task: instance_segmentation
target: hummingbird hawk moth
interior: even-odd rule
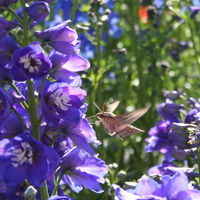
[[[120,102],[121,101],[117,101],[113,103],[109,105],[108,104],[106,111],[105,110],[105,103],[103,104],[102,109],[102,111],[94,102],[94,104],[100,112],[96,114],[96,116],[102,123],[103,126],[106,132],[111,136],[115,135],[119,137],[119,136],[124,135],[130,135],[142,132],[144,132],[144,130],[142,130],[131,125],[131,124],[143,115],[148,111],[148,108],[143,108],[129,113],[118,115],[116,115],[113,113],[114,111],[118,106]]]

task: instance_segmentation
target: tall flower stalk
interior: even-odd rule
[[[61,186],[68,185],[74,192],[78,193],[83,190],[83,186],[94,192],[99,193],[103,192],[100,183],[105,183],[104,176],[107,172],[107,167],[104,161],[99,158],[94,150],[89,143],[100,144],[97,140],[95,132],[87,120],[84,116],[87,109],[87,104],[83,102],[86,96],[86,91],[80,88],[82,83],[81,78],[76,72],[85,70],[90,67],[90,63],[85,59],[79,55],[79,48],[80,42],[76,31],[68,26],[70,20],[66,21],[61,24],[46,30],[38,30],[37,29],[37,24],[45,19],[49,13],[49,4],[53,0],[45,1],[37,1],[33,3],[29,1],[20,0],[20,6],[16,11],[11,9],[12,4],[19,5],[18,1],[3,1],[1,6],[2,12],[12,14],[15,19],[13,22],[2,18],[5,29],[0,41],[1,45],[1,71],[4,72],[1,77],[0,99],[1,107],[3,111],[0,116],[1,121],[0,126],[0,160],[2,180],[1,185],[2,189],[1,194],[3,198],[14,199],[19,199],[34,198],[43,200],[49,199],[73,199],[67,196]],[[23,33],[18,37],[14,37],[14,32],[19,30]],[[49,46],[49,52],[43,47]],[[33,28],[38,31],[33,34]],[[37,39],[43,40],[42,44]]]

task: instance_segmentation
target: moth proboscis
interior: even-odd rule
[[[105,110],[105,106],[106,108],[105,102],[103,105],[101,110],[94,102],[94,104],[96,107],[100,112],[95,115],[102,123],[103,126],[106,132],[111,136],[115,135],[121,139],[120,136],[123,135],[132,135],[138,133],[143,132],[145,131],[131,125],[134,122],[139,118],[145,114],[148,110],[148,108],[143,108],[132,112],[119,115],[116,115],[113,113],[114,111],[118,106],[120,102],[121,101],[117,101],[107,106],[106,111]]]

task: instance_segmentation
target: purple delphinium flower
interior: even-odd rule
[[[16,115],[15,113],[11,113],[11,114],[8,115],[10,116],[7,116],[2,127],[0,129],[0,140],[2,140],[6,138],[10,138],[22,133],[23,132],[23,128],[19,119]]]
[[[0,63],[0,67],[5,67],[9,68],[11,65],[12,60],[12,56],[13,52],[19,49],[20,47],[18,43],[9,35],[7,35],[2,39],[0,41],[0,58],[1,62]],[[6,66],[7,65],[9,66]]]
[[[13,106],[14,102],[11,96],[8,92],[1,88],[0,89],[0,103],[1,101],[0,106],[0,127],[2,127],[2,126],[10,113],[11,113],[11,107]]]
[[[17,24],[13,22],[5,20],[3,17],[0,17],[0,28],[1,30],[0,34],[0,38],[1,40],[4,36],[5,38],[5,36],[8,32],[8,31],[17,27]]]
[[[148,152],[156,151],[160,151],[166,155],[168,156],[174,148],[175,143],[173,141],[169,136],[169,131],[171,130],[172,122],[168,120],[164,120],[162,121],[158,121],[155,126],[150,129],[149,134],[150,137],[148,138],[146,138],[146,140],[149,144],[146,146],[145,150]]]
[[[175,92],[173,96],[171,99],[172,94],[172,92],[170,96],[168,91],[168,95],[165,95],[167,99],[166,98],[166,103],[159,104],[158,108],[158,112],[162,117],[163,119],[161,121],[157,122],[155,126],[150,129],[149,134],[150,137],[145,140],[149,143],[146,148],[146,151],[150,152],[155,151],[160,151],[165,154],[165,158],[169,160],[171,160],[178,156],[178,154],[180,154],[182,158],[182,159],[188,155],[185,153],[184,149],[188,148],[189,132],[187,129],[192,127],[187,126],[189,125],[187,124],[182,124],[181,126],[181,122],[180,113],[186,114],[187,113],[183,110],[184,106],[174,103],[177,99],[181,98],[181,95],[177,93],[176,95]],[[185,121],[185,122],[190,123],[192,119],[193,121],[195,114],[198,112],[199,108],[195,107],[190,110],[186,116]],[[194,104],[193,106],[197,105],[198,107],[198,104]],[[185,129],[184,131],[182,130]]]
[[[179,105],[173,102],[174,101],[167,100],[166,103],[162,103],[158,105],[158,112],[164,119],[169,120],[173,122],[180,122],[179,116],[181,109],[184,109],[184,106],[183,105]]]
[[[164,160],[163,163],[152,167],[148,170],[148,175],[151,176],[157,176],[155,175],[161,176],[165,171],[167,167],[175,167],[177,166],[172,163],[168,161]]]
[[[23,13],[24,15],[22,7],[19,7],[16,11],[15,13],[17,14],[19,18],[21,18],[22,21],[23,19]],[[29,22],[28,26],[30,29],[34,27],[37,23],[37,21],[34,21],[30,16],[29,21]],[[14,23],[15,21],[18,25],[19,26],[23,29],[23,27],[22,27],[20,22],[18,18],[14,18]]]
[[[6,84],[13,82],[12,81],[10,75],[10,70],[8,68],[0,67],[0,81],[1,79],[0,86],[2,87]]]
[[[19,0],[1,0],[0,2],[0,6],[5,7],[5,8],[9,6],[9,5],[17,2]],[[4,12],[6,9],[0,9],[0,13]]]
[[[28,186],[23,183],[18,183],[20,184],[12,185],[6,185],[5,191],[3,191],[3,193],[5,196],[4,200],[5,199],[11,199],[20,200],[24,200],[24,193],[27,188],[27,187]]]
[[[174,103],[184,96],[184,95],[173,92],[173,94],[167,91],[166,100],[167,103],[160,104],[158,110],[162,117],[162,121],[157,122],[155,126],[150,129],[149,134],[150,137],[145,140],[149,143],[146,147],[146,151],[149,152],[155,151],[159,151],[165,154],[165,159],[169,161],[176,160],[180,160],[191,163],[190,159],[197,160],[197,141],[199,133],[198,128],[199,120],[198,116],[200,109],[200,105],[197,101],[192,98],[186,98],[186,95],[184,93],[185,106],[189,111],[187,112],[183,110],[184,106]],[[187,116],[184,119],[183,116]]]
[[[82,117],[83,114],[81,110],[86,93],[85,90],[79,89],[81,88],[77,88],[69,87],[67,83],[59,82],[55,82],[50,84],[43,90],[41,102],[42,102],[42,111],[46,122],[52,126],[55,126],[63,119],[70,121],[75,122],[79,121]]]
[[[98,141],[94,130],[87,120],[85,119],[81,119],[80,121],[76,122],[71,122],[64,120],[61,122],[60,122],[58,126],[54,127],[57,133],[61,132],[61,133],[66,135],[80,148],[92,155],[95,155],[96,153],[93,149],[88,143],[94,143],[99,144],[99,141]]]
[[[45,2],[41,1],[35,1],[35,2],[25,9],[28,14],[34,21],[39,22],[43,21],[49,14],[50,12],[49,4]]]
[[[74,72],[81,71],[88,69],[90,67],[90,63],[86,60],[80,56],[75,54],[73,55],[68,55],[62,54],[58,52],[54,51],[52,51],[49,56],[50,61],[51,59],[52,64],[52,68],[49,73],[50,77],[51,76],[58,81],[62,82],[66,82],[71,86],[76,87],[80,87],[82,83],[80,76]]]
[[[41,186],[46,178],[48,174],[48,172],[58,164],[60,160],[60,158],[54,149],[41,143],[41,142],[33,138],[29,132],[25,131],[24,133],[17,136],[12,139],[3,139],[0,143],[0,162],[4,164],[1,171],[2,179],[6,184],[11,185],[17,184],[23,182],[26,178],[34,186]]]
[[[10,71],[12,79],[18,81],[22,81],[27,80],[31,78],[40,78],[46,75],[50,69],[52,64],[51,63],[48,57],[44,54],[39,42],[33,42],[33,43],[21,49],[16,50],[13,55],[13,65]]]
[[[191,13],[190,18],[193,19],[195,18],[193,17],[197,16],[195,15],[199,13],[200,9],[200,7],[198,6],[189,6],[189,9]]]
[[[63,135],[60,135],[57,139],[54,144],[54,148],[56,151],[60,156],[61,158],[64,154],[64,152],[74,147],[74,145],[70,138],[66,135],[62,134]]]
[[[53,195],[55,196],[51,196],[48,200],[74,200],[74,199],[66,195],[61,195],[63,196],[57,195]]]
[[[74,147],[74,148],[66,152],[64,156],[62,157],[60,165],[60,169],[59,173],[65,175],[63,175],[61,184],[68,184],[72,190],[78,193],[83,189],[83,186],[89,189],[94,192],[98,193],[102,193],[103,191],[99,183],[104,183],[105,181],[103,176],[108,172],[107,165],[106,167],[105,162],[100,159],[96,157],[91,156],[83,150],[77,147]]]
[[[200,198],[200,191],[189,187],[189,182],[187,176],[181,171],[177,171],[177,172],[172,175],[174,176],[167,175],[163,175],[162,178],[162,183],[159,183],[145,175],[142,176],[142,177],[136,186],[135,189],[129,189],[126,191],[121,188],[117,185],[113,183],[113,188],[115,192],[116,196],[115,200],[136,200],[140,199],[147,200],[151,199],[162,200],[169,199],[169,200],[173,199],[180,200],[196,200]]]
[[[37,31],[33,34],[37,37],[43,40],[52,47],[52,48],[61,53],[69,55],[71,54],[75,54],[79,53],[79,50],[77,50],[77,46],[79,45],[79,41],[77,41],[78,36],[75,30],[71,29],[68,25],[68,23],[71,21],[69,20],[68,20],[52,28],[42,31]]]

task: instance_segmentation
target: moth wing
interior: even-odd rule
[[[107,106],[106,111],[106,112],[110,112],[113,113],[114,111],[118,106],[120,102],[121,101],[117,101]]]
[[[117,136],[126,135],[131,135],[139,133],[144,132],[144,130],[142,130],[131,125],[127,124],[126,127],[125,127],[118,131],[116,133]]]
[[[124,124],[130,124],[132,123],[145,114],[148,110],[148,108],[143,108],[138,110],[137,110],[130,113],[123,114],[116,116],[115,115],[116,121],[117,121],[119,125]]]

